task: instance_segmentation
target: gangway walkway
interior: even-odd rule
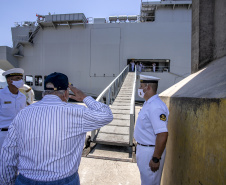
[[[129,145],[129,141],[130,123],[130,109],[131,99],[133,88],[133,81],[135,73],[128,73],[124,82],[120,90],[118,95],[113,103],[110,107],[112,111],[114,120],[109,124],[101,128],[97,136],[96,141],[99,143],[105,144],[122,145]]]
[[[109,124],[103,127],[96,132],[96,131],[92,132],[92,136],[91,140],[96,143],[111,145],[124,146],[132,146],[133,144],[134,119],[135,101],[135,94],[136,76],[136,72],[128,72],[130,66],[126,66],[128,67],[124,70],[124,77],[121,77],[123,79],[121,85],[120,84],[116,85],[119,87],[116,96],[111,99],[107,96],[106,102],[108,102],[113,114],[113,121]],[[108,94],[111,94],[112,90],[111,91],[110,89]],[[120,78],[120,75],[119,76],[115,79]],[[123,75],[122,71],[121,75]]]

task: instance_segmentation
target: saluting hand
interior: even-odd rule
[[[161,162],[155,163],[152,161],[154,160],[150,160],[149,165],[149,166],[153,172],[155,172],[159,169],[160,163]]]
[[[83,101],[83,99],[87,97],[83,92],[75,87],[74,87],[70,85],[69,86],[69,87],[74,94],[75,95],[69,95],[69,98],[73,99],[77,101]]]

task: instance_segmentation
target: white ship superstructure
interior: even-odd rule
[[[110,16],[108,19],[104,18],[87,18],[83,13],[44,15],[37,15],[37,22],[26,22],[19,24],[12,28],[13,48],[5,47],[0,47],[0,67],[4,70],[14,67],[20,67],[24,69],[25,73],[25,82],[29,85],[36,91],[43,91],[43,83],[45,76],[53,72],[61,72],[68,75],[70,82],[90,95],[94,96],[98,96],[103,89],[131,62],[142,63],[143,66],[140,73],[154,76],[161,78],[159,85],[159,93],[176,83],[187,76],[191,73],[191,1],[161,1],[157,2],[141,1],[141,15],[124,15]],[[155,73],[153,70],[153,63],[156,67]],[[136,97],[137,101],[140,98]]]

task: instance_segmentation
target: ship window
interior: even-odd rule
[[[40,75],[36,75],[35,78],[35,86],[42,86],[42,81],[43,83],[42,76]]]
[[[142,72],[170,72],[170,60],[168,59],[129,59],[127,60],[127,64],[129,64],[133,61],[136,65],[137,71]],[[131,64],[130,67],[131,69]],[[141,64],[143,65],[140,65]]]
[[[28,86],[33,86],[33,76],[31,75],[26,75],[25,78],[25,84],[30,85]]]

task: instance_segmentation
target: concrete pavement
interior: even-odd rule
[[[136,163],[126,162],[107,160],[90,158],[82,157],[81,164],[79,168],[79,173],[81,185],[138,185],[140,184],[140,180],[139,171]]]
[[[109,146],[100,145],[98,143],[94,150],[86,157],[82,157],[80,166],[79,171],[80,181],[81,185],[88,185],[86,184],[93,185],[141,185],[139,171],[136,163],[128,162],[124,162],[121,160],[128,161],[132,161],[132,156],[129,154],[131,150],[127,147]],[[136,119],[138,114],[138,113],[142,106],[136,106]],[[88,132],[87,135],[91,135]],[[109,159],[111,160],[106,160],[106,158]]]

